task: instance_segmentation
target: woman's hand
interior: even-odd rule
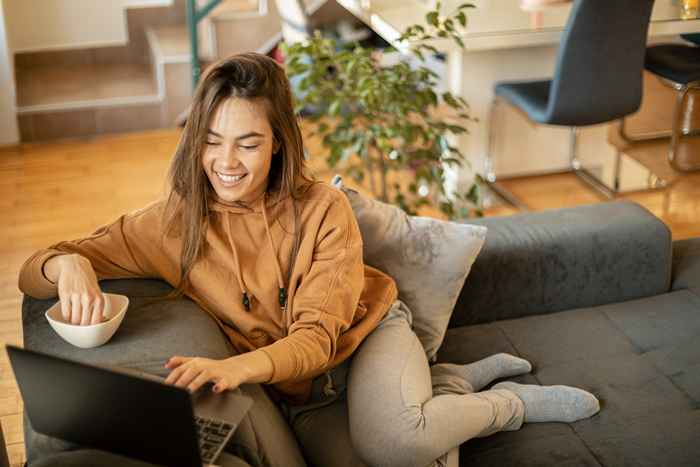
[[[71,254],[69,255],[61,255],[50,258],[51,263],[50,267],[55,265],[58,272],[57,289],[61,307],[61,313],[65,322],[77,325],[86,325],[97,324],[105,320],[109,313],[109,301],[100,289],[95,272],[89,260],[79,255]]]
[[[193,393],[206,383],[210,381],[215,382],[214,391],[218,393],[223,391],[236,389],[239,385],[244,383],[246,375],[245,368],[239,365],[235,356],[224,360],[217,360],[199,357],[172,356],[164,366],[172,370],[166,379],[165,383],[184,388]]]

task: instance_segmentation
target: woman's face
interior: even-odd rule
[[[203,168],[219,198],[227,202],[240,201],[251,204],[259,199],[265,191],[273,155],[279,148],[279,143],[274,140],[272,130],[262,101],[239,98],[228,98],[220,103],[213,115],[210,125],[202,159]]]

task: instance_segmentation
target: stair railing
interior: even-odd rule
[[[190,58],[192,74],[192,87],[195,89],[200,77],[201,71],[199,60],[199,49],[197,27],[198,23],[210,13],[222,0],[209,0],[208,3],[201,8],[198,8],[196,0],[186,0],[187,22],[189,32],[190,46]]]

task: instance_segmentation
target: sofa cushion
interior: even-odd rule
[[[390,275],[396,282],[399,292],[399,298],[407,304],[413,313],[413,329],[422,344],[429,361],[433,361],[442,342],[457,298],[473,263],[485,242],[487,227],[452,222],[426,217],[410,216],[398,207],[363,196],[358,192],[343,185],[341,176],[336,175],[330,183],[342,191],[349,199],[362,234],[364,262]]]
[[[700,294],[700,237],[694,238],[673,241],[673,277],[672,290],[687,289],[692,289],[695,293]]]
[[[573,423],[528,423],[517,431],[497,433],[489,437],[469,440],[460,447],[460,458],[465,465],[475,466],[488,465],[695,465],[700,456],[700,445],[697,441],[697,429],[700,424],[700,348],[696,342],[700,332],[700,297],[686,289],[647,298],[590,308],[585,308],[449,329],[438,355],[438,362],[471,362],[500,351],[513,353],[529,360],[533,366],[533,373],[508,380],[535,384],[576,386],[592,393],[601,401],[601,411],[593,417]]]
[[[630,201],[616,201],[591,205],[498,217],[470,219],[469,223],[487,226],[489,230],[484,247],[475,262],[460,294],[450,321],[450,327],[454,327],[612,303],[669,292],[672,266],[672,245],[670,231],[664,223],[643,207]]]

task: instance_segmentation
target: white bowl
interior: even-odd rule
[[[72,345],[82,348],[91,348],[100,346],[109,341],[119,327],[123,319],[128,308],[129,300],[127,296],[118,294],[104,293],[105,298],[109,300],[110,306],[106,321],[97,324],[87,325],[76,325],[65,321],[61,313],[61,305],[60,300],[47,310],[45,315],[51,326],[57,334]]]

